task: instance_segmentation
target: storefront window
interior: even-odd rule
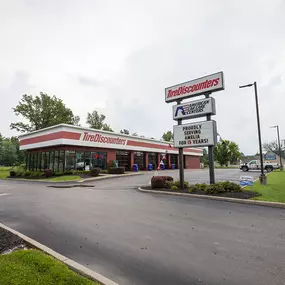
[[[59,172],[63,172],[64,170],[64,156],[65,152],[61,150],[60,152],[59,150]]]
[[[158,154],[156,153],[148,153],[148,163],[153,165],[153,169],[156,169],[157,168]]]
[[[105,152],[92,152],[91,155],[91,167],[94,168],[106,169],[106,158],[107,156]]]
[[[178,168],[178,155],[176,154],[171,154],[170,156],[170,160],[171,164],[175,164],[175,168]]]
[[[76,157],[75,155],[75,151],[65,151],[65,170],[74,170]]]
[[[85,165],[84,162],[84,152],[80,152],[76,151],[76,170],[84,170]]]
[[[49,169],[54,170],[54,151],[51,151],[49,155]]]
[[[58,168],[59,164],[59,151],[55,151],[54,154],[54,171],[57,172],[59,171],[59,166]]]
[[[134,152],[134,164],[137,164],[140,170],[146,169],[145,168],[145,159],[144,159],[145,157],[143,152]]]
[[[91,163],[91,152],[85,152],[84,154],[85,166],[85,170],[87,170],[87,171],[91,169],[92,168]]]
[[[126,170],[130,170],[131,169],[130,164],[130,152],[128,151],[117,151],[116,154],[116,159],[118,162],[118,166],[121,167],[125,167]]]

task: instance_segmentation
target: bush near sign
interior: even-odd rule
[[[215,115],[216,113],[215,103],[215,99],[211,97],[209,98],[192,101],[179,105],[174,105],[173,108],[173,118],[174,120],[183,119],[188,119],[202,117],[210,114],[211,115]]]
[[[217,139],[217,135],[216,122],[212,120],[213,121],[204,121],[200,122],[181,125],[176,125],[173,127],[174,133],[174,146],[180,148],[192,146],[193,147],[199,147],[212,146],[216,144]]]

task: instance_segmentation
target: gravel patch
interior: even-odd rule
[[[7,253],[14,250],[16,248],[23,248],[26,246],[24,241],[22,239],[8,231],[0,227],[0,254]]]

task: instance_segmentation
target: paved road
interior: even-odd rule
[[[285,211],[281,209],[226,203],[215,201],[147,194],[136,191],[135,187],[142,183],[146,184],[149,180],[149,175],[94,182],[95,188],[82,188],[60,189],[48,188],[43,185],[4,181],[0,182],[0,192],[9,194],[0,196],[0,221],[17,230],[121,284],[131,285],[162,284],[166,285],[187,284],[245,284],[284,285],[285,275]],[[236,170],[218,170],[217,175],[232,177],[239,174]],[[187,179],[196,179],[193,171],[187,171]],[[206,177],[208,172],[196,171],[196,176]]]

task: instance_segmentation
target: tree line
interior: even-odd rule
[[[75,115],[72,110],[65,105],[63,101],[55,96],[50,96],[46,93],[40,92],[40,94],[35,96],[25,94],[17,106],[12,109],[17,116],[22,116],[21,120],[10,124],[10,128],[23,133],[34,131],[53,126],[61,123],[80,126],[80,117]],[[19,142],[17,137],[5,138],[0,135],[0,164],[11,165],[17,163],[22,163],[24,160],[24,155],[19,150]],[[243,157],[243,155],[239,150],[238,145],[232,141],[225,140],[219,142],[214,149],[214,156],[216,161],[223,165],[234,162]],[[111,126],[105,122],[106,116],[95,110],[87,113],[86,122],[89,128],[113,132],[113,130]],[[171,131],[167,131],[162,134],[162,140],[171,142],[173,139],[173,135]],[[276,150],[277,146],[276,142],[264,143],[264,148],[267,150]],[[128,129],[121,129],[119,133],[123,134],[137,136],[144,138],[144,136],[135,132],[131,133]],[[201,160],[207,164],[207,152],[205,151]]]

